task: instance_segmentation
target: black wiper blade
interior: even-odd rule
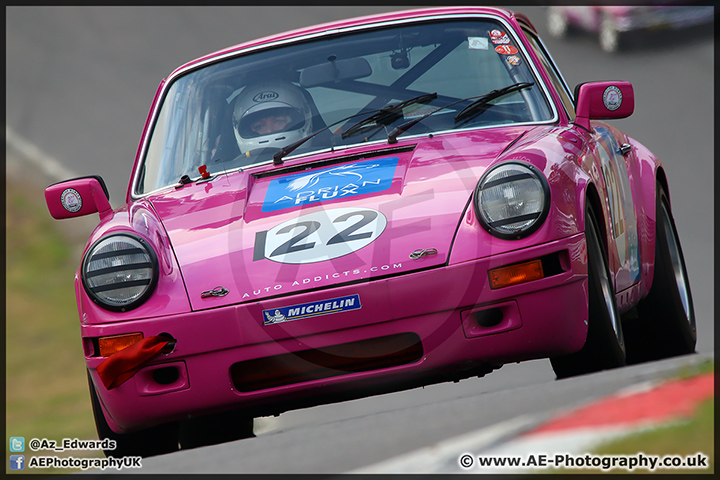
[[[347,118],[329,125],[291,144],[284,147],[273,155],[273,164],[277,166],[284,164],[282,158],[286,156],[299,147],[317,135],[323,132],[329,128],[337,124],[347,120],[352,117]]]
[[[534,82],[519,82],[502,88],[500,89],[494,90],[482,96],[470,104],[457,114],[454,119],[456,123],[464,119],[468,119],[485,110],[486,105],[491,101],[505,95],[534,85]]]
[[[277,166],[283,164],[282,158],[286,156],[305,143],[319,134],[338,124],[345,122],[357,116],[368,113],[366,112],[355,114],[332,123],[310,134],[295,142],[284,147],[273,155],[273,163]]]
[[[404,101],[394,105],[389,105],[384,107],[375,113],[355,124],[342,133],[342,138],[345,139],[357,133],[369,125],[374,124],[373,127],[384,122],[391,123],[402,115],[402,109],[407,106],[413,104],[422,104],[427,103],[437,98],[437,93],[430,93],[421,95]]]
[[[278,166],[283,164],[283,158],[317,135],[336,125],[343,123],[355,117],[367,114],[369,112],[360,112],[332,123],[291,144],[284,147],[273,155],[273,164]],[[400,110],[404,107],[412,103],[425,103],[437,97],[437,93],[432,93],[419,96],[405,101],[399,104],[372,111],[376,115],[382,113],[387,114],[389,108]],[[360,123],[367,124],[369,119],[365,119]],[[356,128],[359,124],[357,124],[350,128]],[[345,132],[342,137],[346,138]]]
[[[463,102],[473,99],[477,99],[462,111],[455,117],[456,121],[459,116],[475,105],[483,105],[489,101],[510,92],[533,85],[534,83],[523,82],[511,85],[500,90],[495,90],[487,94],[480,96],[474,96],[455,101],[435,109],[400,125],[391,131],[388,135],[388,143],[393,144],[397,143],[397,137],[401,134],[408,130],[413,126],[439,111],[444,110]]]
[[[409,129],[416,124],[440,110],[447,108],[467,99],[463,99],[463,100],[446,105],[442,107],[439,107],[434,110],[417,117],[411,120],[400,125],[391,131],[388,135],[388,144],[393,144],[397,143],[397,137]]]
[[[349,116],[328,125],[310,134],[295,142],[284,147],[273,155],[273,161],[274,165],[278,166],[283,164],[282,158],[286,156],[314,137],[334,126],[347,121],[358,116],[365,115],[369,112],[361,112],[356,114]],[[379,110],[375,110],[377,113]]]

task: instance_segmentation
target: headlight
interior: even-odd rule
[[[158,264],[157,257],[151,246],[141,237],[130,234],[114,234],[101,239],[90,248],[83,262],[81,275],[84,288],[92,300],[103,308],[114,311],[125,311],[138,307],[148,298],[155,288],[158,278]]]
[[[550,190],[544,175],[535,167],[529,164],[517,162],[507,162],[490,169],[480,180],[475,190],[475,210],[479,220],[485,229],[494,236],[505,239],[518,239],[528,235],[540,227],[548,213],[550,201]]]

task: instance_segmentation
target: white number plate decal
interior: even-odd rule
[[[350,207],[323,210],[294,218],[265,231],[256,233],[254,249],[254,260],[268,259],[279,263],[298,264],[314,263],[337,258],[359,250],[376,240],[386,227],[388,219],[380,212],[372,209]]]

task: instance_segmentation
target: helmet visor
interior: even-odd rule
[[[239,123],[236,127],[241,137],[247,139],[259,137],[275,133],[298,130],[304,126],[305,122],[305,118],[299,110],[289,107],[281,107],[277,108],[272,108],[246,114],[240,119]]]

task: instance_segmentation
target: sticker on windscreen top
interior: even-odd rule
[[[262,212],[271,212],[304,205],[365,194],[381,192],[390,189],[399,160],[398,156],[359,162],[290,175],[273,179],[270,183],[262,207]]]
[[[272,309],[263,310],[263,325],[270,325],[287,322],[300,319],[314,317],[336,313],[357,310],[362,307],[358,294],[355,294],[342,297],[294,305]]]
[[[518,49],[515,47],[511,45],[497,45],[499,46],[495,47],[495,51],[500,54],[509,55],[514,55],[518,53]]]
[[[509,44],[510,40],[506,33],[500,30],[494,29],[489,33],[491,41],[494,45],[503,44]]]
[[[488,50],[489,46],[488,39],[484,37],[468,37],[468,49],[484,50]]]
[[[516,55],[506,56],[506,60],[510,65],[515,66],[519,65],[521,62],[520,58]]]

